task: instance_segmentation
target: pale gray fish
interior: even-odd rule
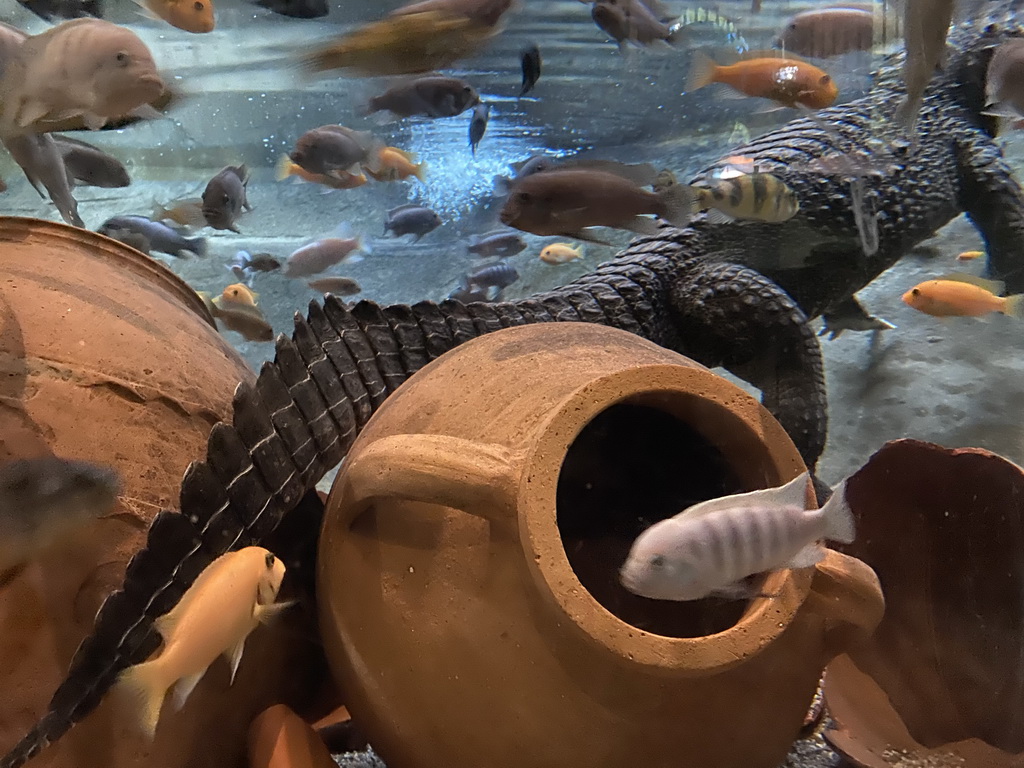
[[[442,224],[439,214],[428,208],[413,204],[407,204],[388,211],[387,218],[384,227],[384,235],[389,231],[398,237],[408,234],[415,234],[415,242]]]
[[[360,293],[362,289],[359,283],[353,278],[341,276],[328,276],[308,281],[307,284],[311,289],[325,294],[329,293],[340,296],[348,296]]]
[[[97,231],[101,234],[116,231],[126,231],[138,233],[147,239],[152,250],[178,257],[186,252],[205,257],[207,247],[206,240],[201,237],[190,238],[161,222],[157,222],[143,216],[133,215],[112,217],[103,223]]]
[[[475,108],[469,126],[468,135],[472,153],[475,155],[476,148],[482,139],[487,129],[490,113],[491,105],[486,103],[480,103]]]
[[[924,92],[936,70],[944,66],[947,34],[955,12],[956,0],[904,0],[904,31],[906,54],[903,69],[903,77],[906,88],[906,95],[896,110],[895,119],[909,134],[914,134],[916,122],[921,106]]]
[[[476,285],[488,288],[494,287],[501,290],[516,282],[520,277],[515,267],[502,260],[495,263],[482,266],[467,274],[466,281],[471,285]]]
[[[116,158],[88,143],[61,135],[51,134],[62,157],[68,175],[69,183],[104,188],[124,188],[132,183],[126,167]]]
[[[846,499],[845,481],[838,486],[824,508],[805,510],[810,477],[807,471],[783,486],[717,498],[694,505],[673,517],[654,524],[636,539],[620,572],[621,583],[630,592],[653,599],[681,601],[697,600],[712,596],[738,597],[744,594],[743,580],[753,575],[777,569],[811,567],[825,556],[819,542],[826,539],[849,543],[856,537],[854,519]]]
[[[499,257],[503,258],[515,255],[526,249],[527,244],[519,232],[500,231],[481,235],[472,235],[467,246],[467,251],[476,256],[482,258]]]
[[[989,63],[986,74],[986,107],[988,113],[1005,117],[1018,117],[1024,115],[1024,38],[1011,38],[997,47]]]
[[[108,513],[113,509],[121,486],[117,472],[111,468],[87,462],[50,457],[20,459],[0,464],[0,575],[22,564],[50,545],[73,534],[82,525],[90,520]]]
[[[78,212],[78,204],[73,195],[64,163],[57,145],[50,134],[42,133],[25,133],[0,139],[15,161],[22,169],[30,183],[43,196],[44,189],[65,222],[78,227],[84,227],[84,223]]]

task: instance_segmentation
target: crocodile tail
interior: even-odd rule
[[[105,598],[91,633],[81,643],[43,718],[0,762],[0,768],[19,768],[94,710],[127,667],[144,662],[162,643],[153,622],[172,609],[206,566],[225,552],[260,543],[279,551],[285,543],[302,546],[301,558],[310,559],[308,542],[295,542],[301,531],[320,530],[306,519],[274,545],[274,532],[309,494],[326,472],[341,462],[359,433],[386,398],[420,368],[461,343],[498,329],[538,322],[571,321],[607,324],[657,340],[662,325],[651,307],[648,282],[655,279],[649,268],[613,261],[574,283],[537,296],[512,302],[463,304],[454,300],[382,307],[365,300],[350,306],[333,296],[310,304],[306,318],[296,314],[292,337],[278,336],[274,361],[263,364],[255,383],[241,382],[234,393],[232,424],[217,423],[209,434],[206,461],[192,463],[183,474],[178,512],[163,510],[152,520],[145,545],[129,562],[122,588]]]

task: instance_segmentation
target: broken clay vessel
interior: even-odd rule
[[[887,598],[886,614],[872,638],[830,664],[823,691],[835,724],[825,735],[831,744],[855,764],[869,768],[890,768],[895,765],[960,766],[967,768],[1024,768],[1024,662],[1024,612],[1021,608],[1024,580],[1024,469],[981,448],[951,449],[916,440],[897,440],[887,444],[847,481],[847,496],[857,521],[858,539],[843,550],[867,562],[877,572]]]
[[[774,597],[745,602],[667,603],[634,596],[621,588],[616,575],[635,536],[645,527],[705,498],[782,484],[804,470],[797,452],[781,427],[755,399],[700,365],[629,333],[592,324],[552,323],[502,330],[463,344],[418,372],[385,402],[357,440],[332,490],[320,541],[318,579],[322,639],[355,721],[390,768],[515,768],[550,764],[568,768],[639,765],[649,768],[776,768],[800,729],[824,666],[838,653],[871,632],[883,612],[875,574],[858,560],[833,552],[816,568],[769,573],[762,588]]]
[[[122,493],[112,513],[85,526],[72,540],[40,556],[0,589],[0,754],[6,753],[43,713],[106,595],[120,587],[128,560],[145,542],[147,527],[160,508],[177,509],[181,476],[191,461],[205,457],[208,434],[215,422],[230,417],[233,392],[240,381],[253,381],[253,371],[215,329],[203,303],[188,285],[158,262],[118,242],[86,230],[35,219],[0,217],[0,402],[0,461],[53,454],[113,466],[122,477]],[[246,655],[229,690],[227,665],[217,661],[180,713],[166,706],[155,743],[138,734],[114,696],[30,762],[34,768],[228,768],[245,764],[246,736],[251,719],[271,703],[294,700],[291,690],[305,661],[288,628],[289,616],[278,627],[261,627],[246,644]]]

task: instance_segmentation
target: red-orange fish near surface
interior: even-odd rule
[[[830,75],[812,64],[790,56],[782,57],[777,51],[751,52],[735,64],[720,65],[699,51],[695,53],[686,87],[686,91],[693,91],[715,82],[723,83],[748,96],[770,99],[786,107],[805,107],[813,109],[822,109],[833,104],[838,95],[838,88]]]

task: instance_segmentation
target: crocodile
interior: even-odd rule
[[[231,423],[216,424],[209,435],[205,460],[191,463],[182,479],[178,510],[161,510],[153,520],[144,546],[128,563],[122,588],[108,596],[41,720],[0,761],[0,768],[20,767],[94,710],[124,668],[147,658],[160,644],[153,620],[171,609],[205,566],[225,551],[272,540],[274,532],[308,504],[316,483],[343,460],[360,430],[390,394],[424,365],[465,341],[502,328],[529,323],[575,321],[599,323],[630,331],[710,366],[723,366],[760,389],[764,403],[788,431],[810,468],[823,451],[826,432],[826,400],[821,348],[809,319],[820,315],[834,328],[872,320],[853,295],[906,252],[963,211],[969,215],[986,241],[989,270],[1015,290],[1024,290],[1024,196],[995,142],[996,122],[983,114],[985,68],[993,48],[1005,37],[1024,33],[1012,18],[1020,0],[1002,1],[952,31],[946,69],[929,84],[914,140],[884,139],[883,166],[861,171],[852,160],[877,154],[867,135],[880,130],[903,94],[900,53],[887,58],[866,97],[791,122],[736,150],[768,165],[797,192],[801,212],[783,226],[748,223],[714,224],[701,217],[684,229],[663,225],[657,234],[637,238],[617,257],[567,285],[516,301],[465,304],[454,300],[383,306],[364,300],[349,306],[334,296],[310,304],[306,315],[296,314],[292,335],[276,338],[274,359],[263,364],[255,383],[241,383],[234,392]],[[857,183],[874,233],[867,239],[855,218],[849,189]],[[310,552],[319,526],[307,524],[309,541],[289,542]]]

